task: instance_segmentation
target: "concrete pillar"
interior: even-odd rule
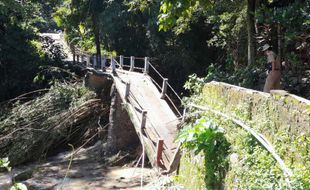
[[[147,111],[146,110],[142,110],[141,121],[141,128],[145,128],[146,124],[146,117]]]
[[[93,68],[96,68],[97,62],[96,56],[97,55],[93,56]]]
[[[106,66],[106,58],[105,57],[101,57],[102,61],[101,59],[101,69],[104,70]]]
[[[130,89],[130,83],[128,82],[126,82],[125,94],[125,98],[127,102],[128,100]]]
[[[90,67],[90,56],[86,55],[86,66],[89,67]]]
[[[182,118],[182,123],[186,121],[185,120],[187,112],[187,107],[184,107]]]
[[[130,59],[130,70],[128,71],[134,71],[134,56],[131,56]]]
[[[145,57],[144,62],[144,74],[148,74],[149,72],[149,58],[147,57]]]
[[[167,88],[168,78],[164,78],[163,80],[162,89],[161,95],[161,99],[164,99],[166,95]]]
[[[121,69],[123,69],[124,57],[125,56],[120,55],[119,59],[120,57],[120,65]]]
[[[112,73],[115,73],[116,65],[115,67],[115,62],[113,56],[111,56],[110,60],[111,58],[111,65]]]

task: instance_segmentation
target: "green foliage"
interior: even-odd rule
[[[189,91],[192,95],[193,96],[199,95],[202,91],[203,87],[206,82],[215,81],[224,82],[237,85],[243,87],[252,88],[258,85],[259,74],[265,71],[261,70],[263,69],[256,67],[258,66],[251,65],[242,70],[240,69],[235,70],[229,65],[227,65],[227,68],[220,67],[216,65],[212,64],[208,67],[208,68],[206,77],[199,77],[195,74],[190,75],[184,86],[185,89]]]
[[[40,68],[39,68],[41,64],[48,64],[50,58],[45,56],[42,45],[39,41],[36,33],[44,28],[48,27],[48,21],[43,25],[44,19],[42,15],[44,15],[44,7],[48,2],[39,0],[25,1],[21,2],[13,0],[4,0],[0,2],[0,82],[0,88],[2,89],[0,92],[0,101],[6,100],[17,96],[25,92],[38,88],[33,82],[33,80]]]
[[[5,168],[9,171],[11,171],[11,167],[9,167],[10,162],[7,156],[6,158],[4,158],[0,159],[0,168]]]
[[[27,190],[28,189],[26,185],[22,183],[16,183],[8,190]]]
[[[310,0],[305,0],[303,1],[283,1],[283,4],[276,2],[264,4],[257,9],[256,18],[257,18],[259,42],[264,43],[268,43],[274,46],[274,50],[278,51],[278,43],[276,33],[277,27],[280,26],[281,28],[281,33],[283,40],[281,40],[283,44],[281,48],[282,54],[285,55],[284,59],[289,63],[295,66],[303,66],[299,63],[309,63],[310,61],[308,54],[310,41],[309,40],[308,34],[310,30],[310,25],[306,23],[308,23],[310,16],[309,14],[310,10]]]
[[[184,87],[186,90],[190,90],[188,91],[193,95],[199,95],[202,91],[204,85],[204,81],[205,82],[203,78],[198,78],[196,74],[193,74],[189,76],[188,79],[185,84]]]
[[[85,51],[90,51],[94,46],[94,36],[91,24],[89,10],[88,11],[89,2],[65,0],[62,3],[53,14],[53,20],[57,23],[58,27],[64,28],[65,32],[66,38],[70,46],[74,45],[80,48]]]
[[[200,9],[204,9],[211,8],[212,6],[212,1],[207,0],[205,1],[199,1],[187,0],[175,1],[163,0],[165,1],[161,1],[160,11],[161,15],[160,13],[158,17],[159,25],[159,30],[166,30],[171,28],[176,25],[181,26],[177,29],[177,33],[180,33],[186,29],[188,25],[188,22],[196,11]]]
[[[128,7],[124,3],[122,0],[116,0],[107,4],[104,11],[100,14],[99,19],[100,19],[101,37],[104,46],[110,52],[114,50],[119,54],[126,55],[146,55],[146,52],[149,47],[147,36],[146,25],[148,21],[147,14],[144,14],[139,11],[127,11]],[[139,45],[133,45],[137,43],[139,41]]]
[[[64,0],[53,15],[53,17],[58,26],[64,28],[66,35],[67,40],[71,47],[76,46],[87,52],[92,53],[99,53],[97,49],[93,46],[100,46],[100,28],[99,17],[105,8],[107,2],[100,0],[92,0],[88,1],[78,0],[74,1],[68,0]]]
[[[183,147],[190,151],[193,151],[196,156],[202,151],[204,155],[205,175],[205,184],[208,189],[221,189],[227,168],[227,159],[229,144],[224,136],[224,132],[223,128],[219,127],[214,121],[208,118],[204,117],[195,122],[194,124],[190,124],[184,127],[180,132],[177,139],[181,142]]]

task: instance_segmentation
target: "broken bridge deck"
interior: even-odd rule
[[[175,140],[177,133],[177,128],[180,123],[180,119],[169,106],[165,99],[161,98],[161,94],[159,90],[155,85],[149,75],[137,72],[128,71],[121,69],[115,69],[113,73],[111,68],[106,68],[104,71],[100,70],[95,71],[110,74],[114,80],[115,87],[120,95],[125,109],[126,109],[149,159],[153,166],[158,166],[165,170],[167,173],[174,171],[177,167],[180,158],[179,151],[179,144]],[[92,67],[87,69],[93,69]]]

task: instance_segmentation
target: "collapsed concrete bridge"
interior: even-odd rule
[[[121,106],[117,105],[117,109],[125,108],[143,147],[152,165],[159,167],[167,172],[171,172],[176,169],[180,159],[179,150],[179,143],[175,142],[178,127],[182,118],[181,113],[175,103],[175,99],[180,102],[180,98],[168,82],[168,80],[161,75],[150,62],[148,58],[122,57],[121,55],[117,61],[115,57],[103,58],[101,65],[97,65],[95,59],[91,62],[89,57],[81,56],[76,60],[89,71],[93,74],[92,78],[101,75],[109,76],[113,81],[112,93],[116,93],[115,97],[117,102],[121,102]],[[163,81],[160,86],[148,73],[151,68],[152,72],[158,75],[157,77]],[[121,120],[126,118],[120,118],[119,114],[110,112],[110,116],[118,123],[116,126],[120,124]],[[130,137],[130,128],[125,128],[122,126],[115,130],[124,130],[122,132],[126,134]],[[112,145],[119,147],[117,137],[114,137]],[[93,85],[97,86],[98,80],[94,80]],[[170,94],[174,94],[174,99],[171,98]],[[122,110],[116,110],[116,112],[122,112]],[[120,125],[126,125],[125,122]]]

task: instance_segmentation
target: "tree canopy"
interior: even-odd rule
[[[270,44],[289,69],[297,66],[299,71],[306,70],[298,67],[309,67],[309,45],[310,15],[309,0],[248,0],[220,1],[208,0],[164,0],[160,1],[130,0],[125,1],[117,0],[112,1],[88,0],[60,0],[54,1],[32,0],[17,1],[11,0],[2,0],[0,6],[1,49],[3,54],[1,64],[12,62],[17,64],[20,59],[12,49],[14,47],[23,51],[28,50],[23,54],[35,59],[40,59],[40,52],[37,47],[39,43],[34,43],[38,33],[63,28],[67,41],[72,46],[96,55],[100,62],[100,55],[119,54],[154,57],[153,61],[166,76],[174,78],[173,82],[180,92],[188,74],[195,73],[199,76],[208,76],[209,80],[216,79],[256,89],[260,89],[259,85],[264,77],[260,76],[264,68],[264,56],[259,48],[266,43]],[[293,88],[290,79],[283,79],[287,89],[300,95],[306,92],[305,85],[297,90]],[[26,63],[30,67],[38,68],[38,61],[33,60]],[[297,73],[289,75],[299,75],[305,78],[305,73]],[[27,49],[22,44],[33,47]],[[29,81],[36,71],[31,69],[34,73],[30,76]]]

